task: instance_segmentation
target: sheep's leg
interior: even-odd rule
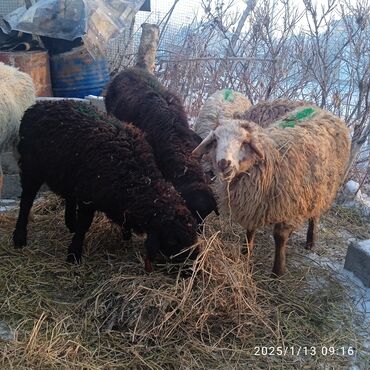
[[[149,273],[153,271],[152,262],[156,256],[160,248],[160,242],[157,234],[155,233],[149,233],[145,242],[145,246],[147,251],[147,254],[145,260],[145,271]]]
[[[284,223],[276,223],[274,229],[273,234],[275,242],[275,257],[273,271],[273,276],[281,276],[285,273],[286,267],[286,253],[287,241],[294,229],[291,225],[288,225]]]
[[[66,198],[65,201],[65,222],[66,226],[72,234],[73,233],[74,233],[76,229],[76,200],[73,198]]]
[[[22,189],[20,207],[19,214],[15,230],[13,234],[13,238],[14,246],[18,248],[25,246],[27,243],[27,233],[28,217],[36,195],[42,184],[42,181],[29,181],[23,174],[21,178],[22,185]]]
[[[86,206],[81,203],[78,204],[77,215],[76,230],[71,243],[68,249],[67,262],[73,263],[75,262],[80,264],[83,252],[83,244],[86,233],[89,229],[93,220],[94,214],[94,209]]]
[[[316,238],[317,227],[318,221],[318,217],[314,217],[309,219],[309,223],[307,233],[306,249],[309,250],[310,250],[315,246]]]
[[[247,247],[249,254],[251,254],[253,250],[254,246],[254,242],[256,230],[254,229],[252,230],[247,230],[246,234],[247,238]]]

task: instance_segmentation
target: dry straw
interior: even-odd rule
[[[241,252],[245,237],[243,231],[226,220],[215,218],[208,219],[201,240],[203,250],[195,264],[173,265],[164,263],[156,265],[154,273],[148,275],[144,272],[142,256],[142,238],[136,237],[129,243],[122,243],[119,231],[100,214],[95,220],[86,242],[86,258],[82,266],[72,266],[64,262],[70,237],[64,225],[62,203],[54,196],[50,195],[34,207],[34,220],[29,223],[29,247],[19,251],[13,248],[10,237],[15,225],[15,213],[0,214],[0,309],[0,319],[8,324],[15,332],[15,341],[0,341],[0,368],[111,369],[284,369],[319,368],[328,359],[323,356],[253,356],[256,346],[274,347],[279,346],[355,346],[360,353],[363,347],[358,323],[361,319],[342,285],[333,276],[332,272],[306,258],[303,250],[304,238],[297,236],[292,240],[288,268],[290,272],[279,281],[269,278],[273,246],[268,233],[259,232],[253,258]],[[333,356],[330,361],[338,361],[346,368],[351,358],[344,356]],[[355,229],[365,233],[365,225],[357,224]],[[358,361],[365,361],[362,353]]]

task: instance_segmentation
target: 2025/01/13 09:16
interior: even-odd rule
[[[316,356],[320,355],[325,356],[355,356],[357,350],[353,347],[343,347],[323,346],[319,347],[315,346],[275,346],[255,346],[253,352],[253,356],[297,356],[301,355],[306,356]]]

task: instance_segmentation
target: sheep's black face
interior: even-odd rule
[[[158,231],[149,233],[146,243],[146,246],[148,253],[149,260],[153,260],[159,251],[165,256],[176,262],[183,262],[187,257],[196,258],[197,252],[188,250],[181,253],[184,249],[187,249],[197,242],[197,238],[195,221],[191,215],[180,220],[176,219],[175,221],[163,223]]]
[[[189,250],[181,253],[184,249],[187,249],[191,246],[196,243],[197,239],[196,229],[196,225],[195,220],[191,217],[187,217],[187,220],[183,220],[181,221],[177,220],[168,224],[163,226],[159,235],[160,245],[160,252],[166,256],[171,258],[175,262],[179,262],[183,261],[190,255],[195,258],[196,256],[196,252],[191,253]]]
[[[217,203],[214,196],[212,192],[208,186],[204,184],[197,184],[198,188],[197,190],[189,189],[181,192],[182,195],[186,202],[187,207],[192,213],[196,220],[198,225],[201,225],[207,216],[214,211],[218,215],[218,210]]]

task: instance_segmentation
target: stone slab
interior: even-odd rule
[[[354,273],[363,283],[366,287],[370,288],[370,239],[368,240],[358,241],[358,240],[350,242],[347,252],[344,268]]]

